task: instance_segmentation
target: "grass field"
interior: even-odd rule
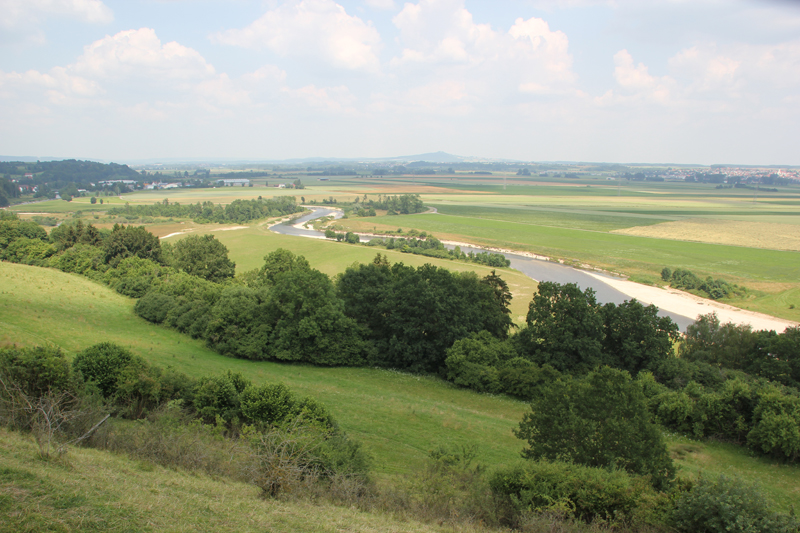
[[[515,270],[509,269],[495,269],[477,264],[445,260],[402,253],[398,251],[335,242],[326,240],[287,236],[273,233],[264,225],[258,225],[235,231],[219,231],[218,227],[207,225],[200,227],[196,227],[194,233],[210,232],[229,248],[229,256],[236,264],[238,273],[263,266],[263,257],[275,249],[283,247],[307,258],[313,267],[332,277],[341,272],[354,263],[370,263],[377,253],[386,255],[391,263],[401,262],[407,265],[418,266],[428,263],[454,271],[474,271],[479,277],[484,277],[494,270],[508,283],[513,296],[511,308],[512,316],[519,324],[523,323],[528,310],[528,305],[537,287],[536,282]],[[170,242],[180,236],[168,238],[166,242]]]
[[[428,450],[441,443],[476,444],[479,461],[494,467],[517,460],[523,443],[510,434],[527,407],[523,402],[499,396],[485,395],[458,389],[439,379],[378,369],[324,368],[229,359],[210,351],[200,343],[171,330],[147,323],[133,314],[133,301],[81,277],[52,270],[0,262],[0,344],[16,343],[26,345],[53,343],[72,354],[96,342],[111,341],[125,346],[155,364],[173,367],[195,377],[231,370],[242,372],[256,382],[283,382],[299,392],[315,397],[329,407],[345,431],[362,442],[375,459],[375,469],[380,478],[412,473],[423,464]],[[684,472],[726,473],[759,482],[782,509],[800,506],[800,467],[777,465],[766,459],[752,458],[744,448],[714,443],[695,443],[679,437],[669,437],[670,447]]]
[[[30,438],[0,428],[0,533],[51,531],[61,532],[78,531],[195,531],[200,532],[217,531],[294,533],[298,531],[333,532],[347,531],[363,533],[378,532],[394,533],[440,531],[444,529],[407,520],[394,519],[386,514],[371,513],[309,501],[282,501],[259,498],[260,489],[248,484],[165,468],[111,453],[90,449],[74,449],[61,460],[43,460],[38,458],[36,446]]]
[[[344,222],[346,227],[375,227],[379,229],[414,228],[430,232],[442,239],[469,240],[476,243],[530,251],[556,258],[569,258],[619,271],[637,273],[658,273],[664,266],[688,268],[704,275],[711,274],[732,278],[737,281],[748,279],[759,281],[793,282],[800,278],[800,253],[676,241],[671,240],[612,234],[606,232],[534,225],[525,223],[436,214],[420,214],[393,218],[385,217],[381,220],[350,219]]]

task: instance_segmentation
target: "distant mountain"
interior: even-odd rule
[[[403,161],[407,162],[418,161],[423,161],[433,163],[455,163],[468,161],[470,158],[454,155],[441,151],[436,151],[438,152],[426,153],[417,155],[403,156],[392,158],[381,158],[381,160]]]

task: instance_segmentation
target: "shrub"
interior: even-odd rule
[[[230,373],[217,376],[201,378],[194,392],[193,405],[198,414],[208,423],[214,423],[218,417],[228,423],[232,423],[238,421],[240,414],[240,400],[235,381]]]
[[[169,313],[176,305],[175,299],[169,295],[156,292],[149,292],[138,300],[134,307],[135,312],[144,319],[154,323],[159,324],[165,321]]]
[[[756,486],[723,475],[716,479],[701,477],[690,491],[682,495],[677,501],[674,516],[675,527],[680,531],[695,533],[767,533],[796,532],[800,523],[791,517],[771,512],[765,499]]]
[[[96,384],[104,398],[111,398],[116,392],[120,375],[124,369],[136,356],[124,348],[112,343],[105,342],[90,347],[77,354],[73,361],[73,369],[81,374],[84,381]]]
[[[85,244],[79,243],[50,258],[49,261],[49,266],[63,271],[85,275],[91,271],[104,271],[108,268],[104,262],[105,253],[102,248]]]
[[[23,393],[33,397],[39,397],[48,391],[59,392],[70,388],[71,380],[70,366],[60,348],[46,346],[44,347],[22,348],[12,348],[0,349],[0,377],[19,386]],[[10,382],[5,384],[10,387]]]
[[[48,243],[38,239],[32,239],[21,237],[10,243],[8,247],[4,250],[0,250],[0,259],[11,262],[37,266],[46,266],[49,258],[56,252],[55,248]]]
[[[516,352],[510,343],[496,338],[486,331],[473,334],[466,338],[456,341],[451,348],[447,350],[447,357],[445,363],[447,370],[447,379],[453,382],[457,385],[478,391],[496,393],[501,391],[502,386],[500,381],[498,368],[502,363],[515,357]]]
[[[495,472],[488,481],[494,494],[507,498],[515,518],[529,512],[538,513],[547,512],[575,517],[585,521],[597,519],[623,519],[631,514],[645,495],[651,495],[653,491],[646,482],[623,471],[584,466],[561,462],[534,462]]]
[[[753,428],[747,436],[748,445],[753,449],[783,460],[796,461],[800,458],[800,398],[783,394],[777,388],[771,387],[759,393],[758,403],[754,410],[753,417]]]
[[[269,425],[275,425],[285,420],[293,410],[296,401],[292,392],[283,384],[266,384],[258,387],[250,386],[243,391],[240,398],[242,415],[245,421],[252,423],[261,423]]]

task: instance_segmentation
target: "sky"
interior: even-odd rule
[[[633,163],[800,165],[800,0],[779,0],[265,0],[0,0],[0,155],[59,157],[124,162],[164,159],[218,159],[273,160],[310,157],[377,158],[441,151],[464,156],[531,161],[581,161]]]

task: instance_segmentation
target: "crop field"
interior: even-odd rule
[[[378,225],[371,221],[358,220],[360,224],[369,224],[382,229],[392,229],[398,225],[428,231],[441,239],[468,240],[478,244],[530,251],[556,258],[571,258],[617,271],[633,273],[643,272],[652,274],[658,272],[665,266],[686,268],[704,274],[726,276],[738,282],[745,279],[761,281],[793,282],[800,278],[800,254],[789,252],[676,241],[614,234],[598,231],[548,227],[515,222],[436,214],[406,215]]]
[[[672,222],[667,222],[651,226],[640,226],[615,230],[614,233],[663,239],[691,241],[738,246],[779,250],[800,251],[800,226],[792,224],[770,223],[755,221],[723,220],[714,219],[690,219]]]
[[[300,393],[312,396],[328,406],[345,431],[362,442],[373,457],[375,470],[380,477],[408,474],[422,466],[429,450],[441,443],[478,445],[478,461],[496,467],[518,460],[522,443],[511,434],[527,407],[524,403],[513,399],[461,390],[435,377],[427,377],[371,368],[327,368],[240,360],[223,357],[209,350],[200,342],[163,327],[152,325],[134,315],[132,310],[134,301],[81,277],[48,269],[0,262],[0,344],[37,345],[52,343],[72,354],[97,342],[110,341],[125,346],[154,364],[173,367],[194,377],[232,370],[242,372],[255,382],[283,382]],[[681,437],[669,436],[669,444],[674,457],[685,473],[725,473],[761,483],[768,494],[782,509],[800,505],[800,467],[774,465],[771,460],[751,457],[745,449],[729,445],[689,441]]]
[[[300,178],[307,188],[299,190],[264,187],[264,180],[256,179],[254,187],[144,191],[117,197],[104,197],[105,206],[89,205],[89,198],[76,198],[73,202],[51,201],[14,207],[19,212],[55,213],[59,218],[81,210],[84,218],[104,228],[126,219],[102,216],[108,205],[147,204],[163,201],[228,203],[236,199],[290,195],[319,203],[330,198],[346,203],[364,195],[420,193],[425,203],[439,210],[437,215],[430,214],[352,218],[336,222],[345,228],[364,232],[418,229],[442,239],[531,252],[578,264],[589,264],[655,283],[663,267],[683,268],[744,285],[753,291],[747,299],[730,303],[792,320],[800,320],[797,297],[800,286],[800,191],[795,187],[778,187],[776,192],[747,189],[717,189],[711,184],[675,182],[629,182],[610,178],[601,172],[572,179],[549,176],[484,175],[384,176],[332,176],[323,181],[299,171],[277,180],[287,182]],[[355,261],[368,262],[378,250],[362,249],[347,250],[343,245],[280,236],[281,245],[259,225],[245,230],[223,231],[225,227],[202,228],[189,221],[159,221],[138,218],[127,223],[147,223],[160,237],[189,229],[199,232],[211,231],[228,246],[240,270],[258,267],[266,252],[280,245],[307,256],[314,266],[333,276]],[[512,274],[506,274],[515,292],[515,319],[523,315],[534,285],[511,281]],[[413,264],[436,261],[406,254],[393,260]],[[447,262],[448,269],[481,271],[476,266]]]

